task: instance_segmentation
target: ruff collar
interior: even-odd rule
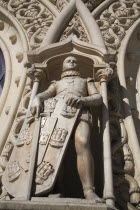
[[[61,75],[61,79],[68,76],[80,76],[80,72],[78,71],[64,71]]]

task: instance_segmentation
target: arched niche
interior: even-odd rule
[[[131,150],[133,154],[134,161],[136,168],[136,173],[135,175],[140,187],[140,166],[139,162],[140,156],[140,133],[139,129],[140,123],[140,118],[138,114],[140,110],[139,103],[140,105],[140,97],[139,99],[140,91],[139,87],[140,85],[140,81],[139,77],[140,71],[140,41],[139,37],[140,29],[140,20],[137,20],[130,29],[129,29],[127,34],[122,43],[118,56],[118,74],[120,82],[120,89],[122,100],[122,110],[124,118],[124,120],[128,135],[128,140]]]
[[[140,101],[140,36],[139,38],[140,30],[140,25],[139,23],[133,32],[128,43],[127,48],[125,59],[125,64],[124,62],[125,68],[125,74],[126,84],[129,102],[130,106],[130,110],[133,118],[139,142],[140,143]]]
[[[10,14],[7,10],[1,8],[0,13],[0,48],[2,52],[4,58],[5,64],[5,80],[2,92],[0,96],[0,126],[3,130],[3,131],[0,135],[0,153],[6,141],[8,136],[15,117],[18,109],[27,79],[24,64],[26,61],[26,53],[29,48],[28,43],[28,41],[26,35],[24,31],[19,23],[16,18]],[[5,122],[5,124],[2,123]]]

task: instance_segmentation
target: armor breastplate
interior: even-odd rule
[[[60,96],[58,95],[65,96],[66,94],[69,95],[82,96],[84,97],[87,96],[87,80],[80,77],[79,77],[75,76],[77,77],[65,77],[56,83],[56,95]]]

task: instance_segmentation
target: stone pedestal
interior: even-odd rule
[[[115,208],[108,206],[105,204],[95,204],[94,201],[90,200],[80,199],[60,198],[32,198],[31,201],[14,201],[16,200],[10,201],[1,201],[0,204],[0,210],[115,210]]]

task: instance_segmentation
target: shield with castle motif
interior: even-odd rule
[[[52,117],[57,118],[57,120],[52,133],[50,137],[46,132],[43,131],[43,127],[46,124],[42,125],[42,130],[47,137],[48,139],[46,148],[42,143],[43,139],[40,138],[39,147],[39,153],[37,162],[36,175],[35,184],[36,182],[36,189],[35,194],[38,195],[48,192],[52,189],[55,183],[57,175],[63,159],[67,146],[73,130],[75,124],[80,111],[80,109],[72,108],[74,107],[67,106],[64,99],[59,99],[56,104],[56,106],[54,111],[51,116]]]
[[[35,182],[35,195],[43,194],[50,191],[53,187],[55,183],[57,175],[63,159],[67,145],[71,135],[77,118],[80,111],[80,109],[73,108],[69,106],[67,106],[64,99],[59,99],[53,98],[46,101],[47,107],[46,111],[42,114],[40,126],[37,131],[38,139],[38,149],[36,165],[34,170],[35,176],[35,180],[31,180]],[[30,124],[28,122],[22,129],[19,136],[17,143],[15,146],[3,176],[2,179],[3,186],[4,186],[8,193],[14,197],[24,199],[26,196],[28,185],[30,184],[29,179],[31,171],[30,170],[30,164],[32,164],[31,153],[31,149],[34,143],[34,138],[33,138],[35,130],[34,127],[35,123],[34,122]]]

